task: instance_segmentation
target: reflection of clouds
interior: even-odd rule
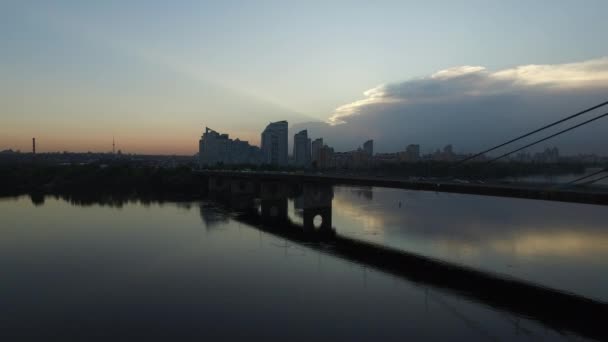
[[[567,203],[480,196],[436,193],[431,192],[384,189],[375,189],[374,199],[370,202],[364,201],[346,191],[335,190],[334,205],[355,207],[364,212],[358,214],[364,216],[373,216],[382,220],[386,226],[395,226],[426,235],[438,235],[463,236],[469,239],[477,239],[481,236],[492,235],[509,235],[515,232],[537,231],[541,230],[566,231],[575,229],[589,231],[603,231],[608,214],[604,207],[598,206]],[[398,202],[402,202],[402,208],[398,207]]]
[[[375,189],[373,201],[364,200],[346,188],[336,188],[334,200],[334,215],[341,216],[333,222],[357,223],[366,232],[382,233],[387,241],[409,240],[414,241],[428,240],[436,251],[462,256],[474,256],[486,250],[523,256],[545,255],[550,256],[573,256],[608,255],[608,232],[604,228],[608,214],[603,207],[599,206],[552,202],[451,194],[441,194],[389,189]],[[401,208],[397,207],[399,202],[403,203]],[[341,227],[337,225],[338,233]]]
[[[500,240],[492,241],[492,248],[499,251],[508,251],[517,255],[528,256],[544,255],[577,257],[575,256],[593,255],[595,256],[604,255],[608,256],[608,234],[596,232],[592,233],[579,233],[575,231],[550,232],[549,233],[539,232],[534,232],[520,236],[513,236],[511,240]]]
[[[569,232],[563,231],[561,232],[532,232],[521,235],[515,235],[485,239],[481,241],[467,241],[455,239],[440,238],[433,243],[434,247],[440,252],[461,257],[470,257],[481,255],[484,250],[489,250],[503,254],[524,257],[546,256],[565,257],[583,257],[592,256],[596,258],[602,256],[608,257],[608,234],[594,232],[588,233]]]
[[[346,216],[354,219],[361,224],[366,232],[377,232],[382,231],[386,224],[384,218],[375,213],[366,211],[364,205],[358,205],[355,203],[335,196],[332,205],[334,212],[339,212],[341,216]]]
[[[373,198],[373,188],[371,187],[362,187],[364,186],[352,189],[352,192],[356,194],[360,197],[362,196],[364,198],[368,200],[372,200]]]
[[[471,257],[479,255],[483,247],[482,247],[476,243],[469,242],[457,240],[449,240],[439,240],[434,243],[434,247],[440,252],[461,257]]]

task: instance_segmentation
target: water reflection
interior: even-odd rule
[[[45,195],[44,194],[36,193],[32,193],[28,196],[30,196],[31,201],[35,206],[39,206],[44,204],[45,199]]]
[[[216,227],[220,227],[229,222],[229,217],[224,212],[217,210],[215,206],[207,203],[202,203],[199,208],[200,210],[200,215],[202,220],[204,224],[207,229],[212,229]]]
[[[304,184],[300,186],[261,183],[261,192],[251,194],[250,206],[254,206],[253,197],[260,196],[260,210],[245,210],[234,219],[284,238],[307,245],[312,248],[326,249],[326,244],[309,245],[310,242],[325,242],[330,244],[330,249],[325,252],[401,276],[409,280],[449,290],[504,310],[513,311],[539,320],[548,325],[589,333],[594,337],[602,323],[591,328],[587,324],[595,325],[596,318],[608,314],[607,306],[601,302],[593,304],[585,299],[577,298],[544,288],[533,286],[527,283],[498,278],[489,273],[481,273],[449,263],[439,262],[403,251],[399,251],[337,235],[336,228],[330,225],[323,228],[314,226],[312,221],[305,218],[325,212],[331,217],[334,192],[330,186],[310,185]],[[304,212],[295,216],[304,218],[299,226],[290,219],[287,197],[295,197],[293,201],[294,212]],[[342,211],[335,216],[345,215],[350,218],[359,218],[367,212],[363,208]],[[216,199],[230,210],[232,201],[226,192],[221,192]],[[354,194],[358,192],[347,189],[347,193]],[[371,201],[373,197],[364,197],[366,201]],[[220,194],[227,197],[222,202]],[[364,219],[364,225],[371,221]]]
[[[527,201],[375,189],[268,184],[249,191],[244,187],[238,195],[211,194],[213,201],[173,203],[168,199],[154,200],[115,196],[97,198],[73,196],[63,197],[70,203],[88,208],[86,213],[61,207],[54,198],[48,198],[40,205],[39,197],[31,197],[32,204],[39,204],[35,212],[48,211],[46,227],[33,218],[26,220],[30,226],[43,225],[35,239],[53,231],[54,239],[63,238],[62,248],[46,253],[38,242],[35,249],[10,247],[7,238],[0,254],[10,279],[16,279],[15,255],[25,252],[44,256],[58,278],[73,277],[65,267],[78,260],[101,264],[115,259],[106,270],[126,269],[106,278],[79,265],[80,277],[108,282],[127,282],[129,289],[117,286],[129,298],[138,298],[137,288],[149,292],[148,301],[158,295],[164,302],[160,306],[182,318],[185,309],[195,304],[168,298],[162,287],[170,284],[172,276],[179,282],[167,290],[173,295],[182,294],[200,305],[218,295],[199,293],[199,289],[214,289],[225,302],[211,305],[218,313],[200,313],[206,320],[216,322],[220,318],[242,321],[250,314],[274,315],[294,294],[294,288],[302,295],[297,303],[298,319],[306,319],[305,313],[319,315],[318,308],[305,303],[335,302],[337,306],[328,313],[327,322],[368,325],[370,331],[382,331],[374,315],[356,318],[347,314],[363,308],[388,321],[407,316],[417,324],[388,328],[392,337],[471,339],[508,336],[511,332],[495,327],[503,319],[507,326],[521,326],[515,333],[539,337],[539,327],[520,317],[531,317],[553,329],[582,333],[588,336],[606,336],[602,331],[587,331],[576,322],[565,322],[549,317],[541,305],[538,309],[531,307],[508,291],[485,291],[485,278],[464,277],[460,270],[425,261],[409,253],[397,253],[357,242],[363,240],[435,257],[471,266],[477,262],[495,272],[505,260],[514,263],[513,255],[527,257],[519,260],[519,268],[539,270],[540,283],[546,285],[559,272],[562,277],[584,278],[595,290],[585,287],[586,293],[605,295],[605,243],[605,233],[598,224],[603,221],[602,207],[535,201]],[[412,300],[405,300],[407,310],[401,312],[390,298],[404,290],[390,290],[391,278],[379,281],[374,268],[403,278],[418,299],[421,295],[423,306],[412,305]],[[474,332],[451,331],[452,335],[436,337],[429,326],[413,316],[425,317],[443,328],[452,319]],[[338,264],[327,253],[358,264],[356,274],[365,291],[354,287],[354,282],[335,279],[337,274],[352,272],[352,264]],[[15,216],[3,215],[16,234],[27,234],[28,225],[20,226]],[[196,207],[197,225],[186,219],[188,215],[171,211],[173,207],[186,211]],[[222,232],[203,239],[197,232],[202,221],[204,228]],[[250,300],[242,291],[272,299],[272,304]],[[62,235],[57,232],[78,223],[87,224],[86,234],[74,228]],[[191,279],[196,269],[211,276],[204,281]],[[277,282],[289,284],[290,291],[275,293]],[[448,315],[451,319],[428,313],[428,305]],[[97,258],[83,259],[84,251],[98,253]],[[137,314],[130,305],[127,317],[132,321]],[[241,225],[257,228],[259,233],[240,229]],[[326,216],[318,226],[313,223],[316,216]],[[290,326],[304,336],[319,337]],[[149,272],[158,272],[159,279],[149,279]],[[377,302],[370,302],[357,296],[372,296]],[[568,216],[572,211],[584,218],[580,220]],[[256,253],[269,254],[256,262]],[[490,314],[485,306],[501,309]],[[325,293],[336,286],[341,292]],[[351,337],[362,331],[353,327]],[[56,254],[61,249],[75,254]],[[482,305],[470,303],[458,298],[466,298]],[[466,247],[469,258],[461,258]],[[143,298],[137,305],[147,306]],[[10,294],[0,289],[3,298]],[[235,317],[235,312],[243,312],[243,316]],[[506,273],[518,275],[516,269]],[[258,330],[252,336],[261,336]]]
[[[232,213],[260,213],[266,225],[281,225],[288,221],[301,224],[305,230],[318,230],[371,242],[496,273],[509,275],[566,291],[574,292],[608,302],[608,231],[605,225],[608,220],[608,213],[603,206],[567,203],[375,188],[341,187],[334,188],[324,185],[296,185],[276,183],[263,183],[255,187],[239,183],[235,191],[210,192],[210,199],[223,204]],[[167,198],[147,198],[127,196],[71,195],[60,196],[71,204],[83,206],[99,205],[120,208],[129,203],[140,203],[145,206],[174,202]],[[217,211],[214,204],[206,204],[207,208],[200,208],[201,217],[206,227],[225,224],[231,219],[226,213]],[[34,205],[44,204],[44,196],[33,194],[29,196]],[[177,204],[188,208],[192,204],[186,200]],[[579,281],[582,276],[588,281]]]
[[[569,266],[584,267],[594,266],[597,274],[608,274],[608,231],[604,223],[608,221],[608,213],[603,206],[541,201],[372,188],[322,186],[318,185],[296,186],[277,183],[264,183],[261,188],[234,194],[229,192],[211,193],[210,198],[221,203],[234,212],[259,211],[267,224],[281,224],[289,219],[304,226],[308,230],[333,230],[342,235],[356,238],[430,256],[513,275],[522,274],[510,268],[515,264],[526,264],[522,268],[537,269],[551,263],[554,268],[563,267],[563,274],[570,274]],[[120,208],[129,203],[139,203],[145,206],[170,202],[188,208],[191,202],[177,202],[168,198],[146,198],[133,196],[91,195],[70,195],[54,196],[79,206],[99,205]],[[226,223],[229,219],[225,213],[200,208],[201,216],[208,227],[218,223]],[[571,291],[580,289],[563,288],[561,283],[551,283],[550,279],[536,278],[530,280]],[[43,205],[45,196],[39,194],[29,194],[33,205]],[[607,293],[590,293],[583,289],[583,295],[608,300]],[[601,278],[601,287],[608,288],[608,279]],[[319,228],[314,223],[315,217],[322,219]],[[205,204],[211,209],[215,204]]]
[[[537,201],[517,200],[471,196],[422,193],[412,194],[387,190],[380,190],[373,203],[363,203],[346,192],[338,190],[334,203],[335,211],[340,213],[340,219],[346,227],[351,219],[363,228],[363,232],[383,235],[387,239],[399,238],[405,235],[411,238],[431,240],[438,246],[453,250],[461,250],[473,253],[486,249],[503,252],[507,250],[517,255],[538,255],[547,254],[571,257],[608,256],[608,232],[605,228],[607,215],[602,207],[596,206]]]
[[[334,221],[340,234],[482,269],[530,280],[548,286],[582,294],[608,302],[608,231],[605,224],[608,220],[608,212],[604,206],[542,201],[382,189],[374,189],[374,200],[366,200],[353,195],[350,188],[336,188],[334,202]]]

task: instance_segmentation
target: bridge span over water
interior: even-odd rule
[[[261,181],[268,182],[278,182],[298,184],[309,183],[315,184],[365,186],[393,188],[428,191],[517,198],[581,203],[608,205],[608,189],[604,188],[582,187],[564,187],[556,185],[519,183],[500,184],[496,183],[466,183],[447,180],[432,180],[417,181],[382,177],[354,176],[332,174],[291,172],[261,171],[200,170],[196,172],[208,179],[209,188],[215,188],[225,186],[231,182],[235,184],[236,188],[250,186]]]
[[[250,181],[246,178],[227,180],[219,177],[210,179],[209,198],[218,206],[228,211],[232,219],[291,242],[402,278],[424,288],[439,289],[496,309],[534,320],[558,331],[600,340],[608,338],[605,319],[608,315],[608,304],[572,293],[568,293],[504,275],[495,274],[389,247],[340,235],[339,228],[332,225],[332,213],[333,187],[329,184],[288,182],[271,177],[259,182]],[[292,220],[289,215],[288,199],[294,199],[294,207],[300,211],[301,223]],[[206,202],[201,207],[201,215],[204,221],[213,220],[215,216],[208,213]],[[312,221],[315,216],[320,216],[321,222]]]

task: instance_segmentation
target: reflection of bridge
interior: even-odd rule
[[[210,190],[223,182],[242,182],[251,186],[259,182],[280,182],[288,184],[301,184],[346,185],[382,187],[392,188],[481,195],[571,202],[598,204],[608,205],[608,193],[605,189],[548,187],[540,184],[467,184],[445,181],[413,181],[397,179],[335,175],[277,172],[214,171],[208,170],[203,170],[198,173],[208,178]]]
[[[252,211],[252,199],[257,198],[261,201],[259,213],[266,224],[275,225],[280,225],[288,222],[288,198],[295,198],[297,209],[302,209],[303,225],[306,230],[319,230],[329,233],[332,229],[332,211],[333,187],[322,184],[307,183],[303,184],[296,184],[274,181],[255,182],[247,179],[229,179],[221,177],[212,177],[209,181],[209,196],[226,204],[232,209],[242,212]]]
[[[409,281],[438,288],[492,307],[537,321],[555,330],[571,332],[587,337],[602,340],[608,338],[608,331],[605,326],[605,319],[608,315],[608,304],[528,283],[523,281],[482,272],[473,269],[338,235],[331,224],[333,190],[329,184],[282,182],[271,178],[267,181],[256,182],[249,178],[236,178],[212,177],[209,186],[210,196],[236,215],[234,219],[269,233],[345,259],[401,277]],[[296,206],[303,210],[303,226],[291,221],[288,215],[288,198],[295,198]],[[313,219],[316,215],[322,217],[322,224],[314,225]]]

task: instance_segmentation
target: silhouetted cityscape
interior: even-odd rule
[[[292,141],[292,154],[288,155],[288,121],[277,121],[269,124],[261,134],[261,148],[250,144],[246,141],[230,138],[228,133],[220,133],[207,127],[199,142],[198,164],[202,168],[223,165],[270,165],[280,167],[288,166],[305,169],[311,168],[316,169],[344,168],[351,169],[368,168],[373,165],[405,163],[414,163],[426,161],[454,162],[470,157],[472,154],[457,153],[451,144],[428,154],[422,154],[420,144],[409,144],[401,151],[389,153],[374,153],[374,140],[363,141],[361,146],[351,151],[339,152],[324,143],[323,136],[313,139],[308,136],[308,130],[302,130],[294,134]],[[524,151],[510,157],[504,161],[514,161],[526,163],[556,163],[560,162],[575,163],[598,163],[608,159],[594,154],[570,156],[561,156],[558,147],[547,147],[544,151],[532,153]],[[485,156],[479,156],[476,161],[486,161]]]

